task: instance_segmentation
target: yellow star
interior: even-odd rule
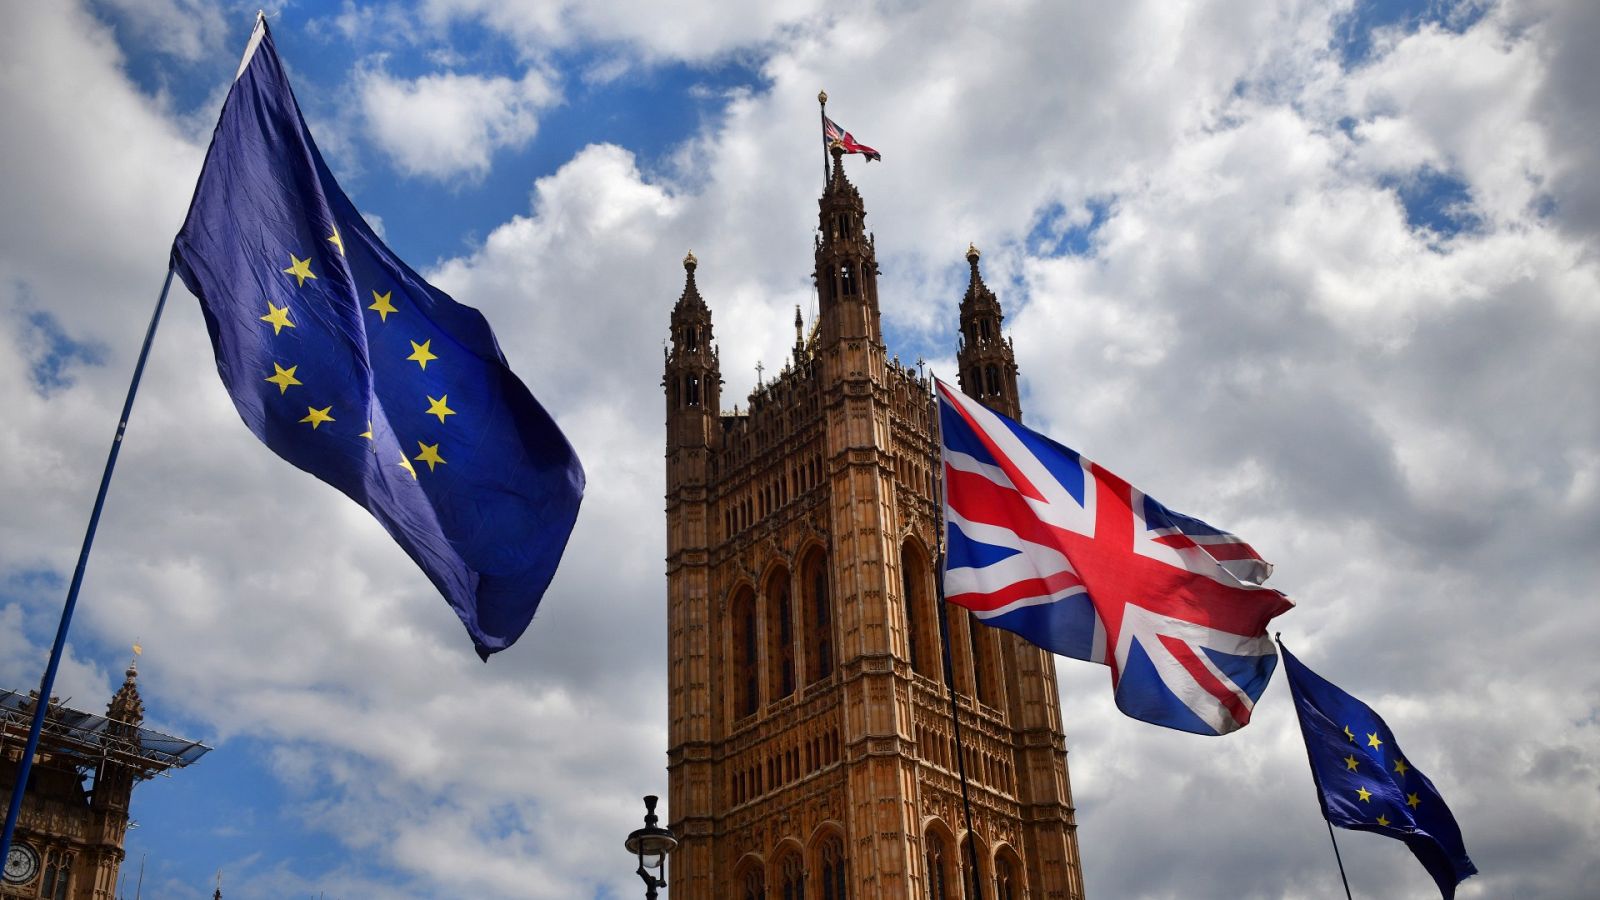
[[[1368,745],[1375,749],[1379,748],[1382,742],[1378,737],[1376,733],[1370,733],[1367,735]]]
[[[1390,823],[1386,816],[1380,814],[1380,816],[1376,818],[1376,823],[1382,826],[1387,827]]]
[[[279,334],[284,327],[295,328],[295,324],[289,320],[287,306],[280,308],[276,307],[268,300],[269,313],[258,318],[273,325],[275,335]]]
[[[416,472],[412,465],[411,461],[403,455],[402,455],[398,465],[407,471],[415,481],[417,477]]]
[[[429,396],[428,398],[430,405],[425,414],[435,414],[442,424],[447,416],[457,414],[447,406],[448,394],[436,399]]]
[[[331,243],[335,245],[341,256],[345,256],[345,249],[340,235],[336,225],[333,228],[333,233],[326,239]]]
[[[1360,800],[1364,802],[1370,802],[1371,793],[1366,788],[1362,787],[1358,789],[1357,794]]]
[[[1354,742],[1355,738],[1348,725],[1344,729],[1344,733],[1345,733],[1349,741]]]
[[[1394,771],[1402,776],[1403,776],[1409,771],[1409,767],[1402,758],[1397,758],[1394,765]]]
[[[366,308],[376,311],[380,314],[380,322],[386,322],[387,314],[397,311],[390,301],[392,291],[380,294],[373,289],[372,294],[375,302]]]
[[[369,419],[367,430],[361,433],[359,436],[370,441],[374,440],[371,422]]]
[[[424,371],[428,362],[438,358],[430,352],[431,339],[420,344],[413,341],[410,342],[413,348],[413,354],[407,357],[407,361],[417,361]]]
[[[1414,809],[1416,809],[1420,804],[1420,797],[1415,793],[1411,793],[1407,795],[1407,805]]]
[[[329,414],[331,410],[331,405],[320,410],[308,407],[308,415],[298,422],[311,424],[314,430],[318,428],[321,423],[336,420]]]
[[[280,394],[286,393],[287,387],[303,384],[294,377],[298,366],[292,366],[286,369],[274,362],[275,374],[263,380],[276,384],[280,387]]]
[[[438,452],[438,444],[430,445],[425,444],[419,441],[419,447],[421,451],[415,459],[428,464],[431,473],[434,469],[436,464],[445,464],[447,461],[442,458]]]
[[[1345,759],[1347,766],[1347,771],[1353,771],[1357,769],[1359,762],[1352,754]]]
[[[291,266],[281,271],[298,279],[298,286],[303,286],[307,279],[316,280],[316,276],[310,271],[309,258],[302,260],[296,257],[291,253]]]

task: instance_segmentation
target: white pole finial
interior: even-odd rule
[[[254,27],[246,47],[238,70],[236,74],[236,82],[241,77],[255,53],[266,31],[266,18],[264,10],[258,9]]]

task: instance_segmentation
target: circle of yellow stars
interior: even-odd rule
[[[402,453],[396,465],[416,480],[418,475],[415,463],[425,464],[429,473],[448,462],[439,451],[440,443],[428,443],[418,440],[418,451],[413,458]],[[285,330],[298,328],[290,314],[289,304],[280,307],[269,300],[265,302],[268,311],[258,319],[272,327],[274,338]],[[263,379],[278,387],[280,396],[286,395],[290,387],[306,386],[296,376],[298,365],[286,365],[273,361],[273,373]],[[291,252],[288,266],[280,271],[294,280],[296,288],[303,288],[307,281],[317,281],[317,275],[311,270],[312,256],[302,259]],[[386,324],[388,316],[399,311],[392,301],[392,291],[371,290],[372,303],[365,308],[376,313],[381,324]],[[412,353],[404,359],[418,363],[420,371],[426,371],[429,362],[440,359],[431,349],[431,339],[420,342],[410,341]],[[319,408],[308,405],[306,415],[297,421],[316,430],[323,424],[338,421],[332,414],[332,405]],[[449,394],[443,394],[439,397],[427,396],[428,406],[425,413],[436,417],[441,424],[458,412],[449,407]],[[341,256],[345,255],[345,245],[338,229],[335,225],[326,239]],[[371,421],[359,436],[371,442],[374,438]]]
[[[1377,732],[1364,733],[1365,741],[1358,741],[1357,734],[1347,725],[1342,729],[1348,741],[1372,752],[1381,767],[1383,741]],[[1393,760],[1392,771],[1397,777],[1392,781],[1403,786],[1404,781],[1411,768],[1402,757],[1396,756]],[[1343,759],[1347,771],[1359,772],[1359,767],[1365,760],[1359,758],[1353,752]],[[1422,803],[1418,792],[1406,792],[1405,805],[1415,812]],[[1356,799],[1363,803],[1371,803],[1372,793],[1362,784],[1355,792]],[[1389,827],[1393,822],[1382,811],[1372,820],[1381,827]]]

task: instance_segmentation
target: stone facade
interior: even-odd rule
[[[974,840],[983,898],[1065,900],[1084,896],[1053,657],[1009,634],[971,622],[963,609],[949,609],[950,667],[960,712],[961,746],[957,748],[945,678],[934,567],[941,524],[937,497],[938,457],[929,378],[889,357],[880,331],[874,239],[864,228],[865,208],[835,149],[814,251],[819,316],[808,336],[797,309],[792,359],[731,414],[722,411],[720,370],[711,314],[695,283],[696,259],[685,259],[686,285],[673,310],[665,364],[669,647],[669,824],[683,844],[669,859],[672,896],[678,900],[781,898],[892,900],[973,897],[966,842]],[[970,249],[971,281],[961,307],[960,379],[964,390],[1003,412],[1019,415],[1016,368],[998,300],[979,277],[978,252]],[[957,767],[968,777],[974,835],[965,828]]]

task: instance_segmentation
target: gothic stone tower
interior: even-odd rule
[[[698,292],[694,255],[685,258],[686,285],[671,314],[671,341],[665,359],[670,724],[669,824],[684,843],[670,858],[672,895],[679,900],[845,900],[958,900],[979,880],[985,899],[1069,900],[1083,894],[1053,657],[1006,633],[970,621],[964,610],[950,609],[952,675],[962,722],[962,747],[955,745],[942,657],[933,566],[940,521],[935,491],[938,460],[928,378],[888,357],[880,329],[875,251],[860,195],[844,174],[841,148],[835,148],[814,250],[820,316],[808,338],[797,311],[795,348],[780,374],[751,393],[747,409],[723,413],[711,311]],[[1019,415],[1016,368],[998,300],[979,277],[977,250],[969,250],[971,281],[961,307],[960,377],[963,389],[999,410]],[[970,781],[974,833],[963,822],[957,774],[958,751]],[[978,871],[968,871],[968,841],[976,844]]]

